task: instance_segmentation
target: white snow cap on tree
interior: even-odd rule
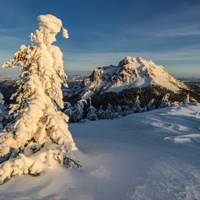
[[[42,15],[38,16],[38,21],[39,29],[48,29],[50,33],[54,34],[58,34],[56,33],[60,32],[60,28],[62,28],[63,32],[63,38],[69,38],[68,31],[65,29],[64,28],[62,24],[62,21],[56,17],[50,14],[46,15]]]
[[[50,14],[46,15],[42,15],[38,16],[38,20],[39,30],[36,31],[34,37],[33,35],[33,40],[37,42],[39,47],[43,42],[47,45],[51,45],[54,41],[55,43],[56,39],[55,37],[62,27],[63,32],[63,38],[69,38],[68,32],[67,30],[63,28],[62,23],[62,21],[54,16]],[[42,33],[42,35],[39,34]]]

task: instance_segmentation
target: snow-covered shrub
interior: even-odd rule
[[[0,182],[2,183],[13,175],[24,174],[38,174],[45,169],[49,168],[56,160],[62,165],[71,166],[75,164],[77,167],[81,167],[74,159],[73,151],[77,150],[71,134],[68,129],[68,118],[65,114],[58,110],[58,107],[63,108],[63,104],[61,86],[62,83],[66,83],[66,76],[64,72],[63,65],[62,54],[60,50],[57,46],[51,44],[56,41],[55,37],[62,27],[62,21],[54,16],[52,15],[40,15],[38,18],[39,26],[39,30],[36,30],[35,33],[30,36],[32,45],[27,47],[24,45],[21,46],[19,51],[14,54],[14,58],[5,63],[3,67],[19,66],[21,73],[21,78],[18,82],[18,91],[12,96],[16,96],[16,104],[11,105],[11,109],[9,113],[11,121],[0,135],[0,159],[1,163],[0,170]],[[64,38],[68,38],[67,32],[64,28],[63,34]],[[33,41],[37,43],[37,45],[33,45]]]

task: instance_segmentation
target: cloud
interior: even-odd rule
[[[144,59],[160,60],[161,61],[165,60],[176,61],[185,61],[183,60],[192,61],[196,60],[198,61],[200,60],[199,53],[200,53],[200,49],[190,50],[192,49],[181,49],[183,50],[176,51],[172,51],[152,52],[139,52],[135,51],[131,52],[117,52],[97,53],[71,53],[65,54],[64,52],[64,60],[67,62],[74,62],[72,61],[78,62],[76,61],[83,62],[89,62],[95,64],[108,62],[109,65],[109,61],[113,60],[117,60],[119,61],[125,57],[127,56],[138,57],[144,57]]]
[[[16,33],[16,31],[22,31],[27,29],[25,28],[14,28],[12,29],[0,28],[0,33],[4,33],[11,32]]]
[[[124,34],[130,36],[130,35],[142,37],[147,37],[147,39],[155,38],[159,37],[161,38],[171,37],[175,37],[194,36],[200,36],[200,25],[198,24],[194,24],[196,25],[189,25],[173,26],[169,25],[161,26],[156,26],[156,28],[148,27],[144,27],[140,29],[131,28],[124,30]]]
[[[154,52],[120,52],[98,53],[79,53],[69,54],[71,53],[65,54],[64,52],[64,60],[65,68],[68,72],[71,71],[90,71],[89,75],[93,69],[98,67],[107,66],[111,64],[114,65],[118,65],[119,61],[123,59],[128,56],[135,57],[141,57],[147,60],[151,60],[158,65],[163,65],[167,71],[173,74],[179,75],[194,75],[199,76],[200,74],[199,66],[200,60],[200,49],[190,50],[192,49],[181,49],[183,50],[176,51]]]

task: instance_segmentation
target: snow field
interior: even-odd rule
[[[119,119],[110,120],[88,121],[84,123],[79,123],[69,124],[69,129],[72,134],[74,139],[79,150],[75,152],[75,156],[80,162],[83,167],[82,169],[68,169],[61,167],[55,162],[50,169],[45,171],[39,176],[16,176],[0,187],[0,199],[18,199],[25,200],[32,199],[81,200],[105,200],[109,199],[120,200],[147,200],[145,199],[158,200],[184,199],[191,200],[200,199],[200,153],[199,139],[200,127],[199,118],[200,104],[193,103],[182,106],[170,107],[143,113],[139,113],[126,116]],[[184,140],[177,142],[178,138],[186,138],[189,140]]]

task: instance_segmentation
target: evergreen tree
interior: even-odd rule
[[[120,115],[122,115],[122,109],[120,105],[119,105],[117,106],[116,107],[116,112]]]
[[[187,94],[185,100],[184,99],[184,104],[190,103],[190,98],[189,94]]]
[[[155,105],[152,104],[155,102],[155,99],[153,99],[149,101],[146,107],[146,110],[149,111],[154,110],[155,109]]]
[[[103,111],[102,104],[97,112],[98,119],[106,119],[106,115],[104,109]]]
[[[65,108],[63,112],[69,117],[69,120],[71,118],[72,114],[72,107],[70,103],[68,102],[64,102],[64,106]]]
[[[130,106],[124,105],[122,107],[122,116],[124,116],[128,115],[132,113],[131,109],[128,107]]]
[[[106,106],[105,115],[106,119],[113,119],[114,117],[114,113],[113,115],[114,110],[112,105],[110,104],[108,104],[107,108]]]
[[[140,105],[139,97],[137,94],[136,98],[135,103],[132,108],[132,111],[135,113],[139,112],[139,113],[143,111],[143,110]]]
[[[0,90],[0,108],[4,103],[4,97],[2,93],[1,92]]]
[[[162,101],[159,107],[159,108],[163,108],[171,105],[169,101],[170,94],[168,93],[167,93],[163,96]]]
[[[121,106],[117,105],[119,106],[114,106],[114,110],[113,115],[114,118],[119,118],[122,113]]]
[[[92,105],[91,98],[89,98],[89,102],[90,104],[88,109],[87,112],[86,118],[93,121],[96,120],[97,120],[98,116],[97,118],[96,110]]]
[[[1,123],[3,119],[2,112],[2,107],[4,103],[4,97],[2,93],[0,91],[0,129],[4,128],[3,127],[3,125]]]
[[[73,107],[72,112],[72,122],[78,122],[82,120],[83,119],[84,109],[84,102],[86,102],[85,100],[81,100],[77,102],[77,104]]]
[[[2,184],[7,179],[14,175],[23,174],[38,174],[45,169],[49,168],[56,159],[61,165],[71,166],[74,163],[77,167],[81,166],[74,160],[73,151],[77,149],[67,126],[68,117],[58,109],[63,107],[61,84],[66,82],[66,76],[64,72],[63,65],[62,54],[60,50],[57,46],[51,44],[56,41],[55,37],[62,26],[62,21],[54,16],[52,15],[40,15],[38,18],[39,26],[39,30],[35,30],[35,34],[30,35],[32,45],[27,47],[24,45],[21,46],[19,51],[14,54],[14,58],[5,63],[3,67],[19,66],[21,73],[21,78],[18,82],[18,89],[15,94],[16,98],[16,104],[11,105],[11,109],[9,113],[11,121],[0,135],[0,159],[1,163],[0,170],[0,180]],[[67,30],[63,29],[63,37],[68,38]],[[37,43],[37,45],[33,45],[33,41]]]

